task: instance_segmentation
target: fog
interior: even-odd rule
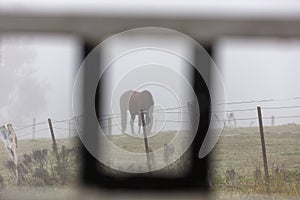
[[[68,119],[72,119],[71,101],[72,87],[76,71],[81,63],[81,56],[80,41],[75,38],[64,35],[15,35],[1,37],[1,57],[0,80],[1,89],[0,110],[0,124],[12,123],[16,130],[32,123],[33,118],[36,118],[36,122],[43,122],[50,118],[56,121],[64,121],[55,123],[56,134],[60,137],[69,135],[69,123]],[[249,111],[233,111],[234,115],[237,120],[237,126],[257,126],[256,113],[255,106],[262,106],[265,125],[271,125],[271,116],[275,115],[275,124],[300,123],[300,108],[294,107],[300,105],[300,99],[295,97],[300,97],[299,87],[300,83],[299,74],[300,41],[295,40],[234,38],[224,38],[216,43],[214,50],[215,60],[221,72],[224,82],[227,102],[236,102],[268,100],[268,101],[238,104],[226,104],[226,111],[245,109],[254,109]],[[167,72],[158,74],[155,69],[152,74],[148,72],[147,76],[152,77],[166,76],[173,88],[171,88],[182,100],[183,104],[190,99],[185,94],[180,81],[176,80],[176,76],[169,76]],[[159,85],[149,87],[158,103],[166,108],[169,101],[170,107],[179,105],[172,95],[161,95],[162,89]],[[117,64],[112,69],[112,83],[116,82],[121,73],[132,69],[124,67],[119,69]],[[37,125],[36,130],[45,129],[36,133],[37,137],[48,137],[49,132],[47,123]],[[139,85],[127,85],[121,84],[113,103],[117,114],[118,95],[125,90]],[[181,73],[185,73],[182,63],[173,60],[171,64]],[[31,127],[16,131],[19,136],[29,133],[25,138],[30,138]],[[185,45],[170,45],[170,48],[180,48],[184,51],[189,48]],[[269,109],[263,109],[273,107],[289,107],[293,108]],[[108,85],[108,89],[114,85]],[[152,66],[156,69],[159,66]]]
[[[0,80],[1,87],[0,114],[0,120],[1,124],[12,123],[16,131],[21,128],[21,130],[15,132],[20,136],[31,137],[32,127],[27,127],[32,124],[34,117],[37,123],[44,122],[36,125],[37,137],[46,137],[51,136],[46,122],[48,118],[54,120],[71,119],[71,101],[72,87],[76,66],[78,69],[80,58],[80,51],[78,47],[78,42],[71,37],[52,35],[11,35],[1,37],[1,57]],[[68,135],[69,124],[55,124],[59,127],[67,130],[57,130],[57,137]]]
[[[222,40],[216,46],[216,61],[221,70],[224,81],[227,98],[227,102],[270,100],[268,101],[232,105],[228,104],[226,110],[249,109],[259,106],[263,107],[279,107],[296,106],[300,105],[300,99],[294,97],[299,97],[300,93],[298,87],[300,85],[299,72],[300,60],[299,62],[300,50],[300,41],[291,39],[284,40],[282,39],[267,39],[231,38]],[[300,108],[282,108],[280,109],[263,109],[263,116],[268,117],[275,116],[275,125],[290,123],[299,123],[300,117],[294,117],[283,119],[278,117],[289,116],[300,116]],[[234,114],[237,119],[257,117],[257,112],[255,111],[235,112]],[[257,124],[257,120],[242,120],[237,122],[237,126],[245,126]],[[271,125],[271,118],[265,121],[265,125]]]
[[[153,131],[168,130],[185,130],[190,128],[190,123],[181,121],[189,121],[187,103],[193,100],[192,92],[192,87],[189,82],[191,78],[188,68],[190,64],[178,56],[171,54],[170,52],[179,52],[184,58],[192,58],[192,49],[188,42],[177,38],[163,35],[150,35],[142,36],[129,37],[125,39],[114,40],[110,45],[103,49],[103,57],[102,66],[114,59],[104,76],[106,78],[104,96],[109,98],[104,98],[104,110],[103,114],[112,114],[113,120],[115,125],[120,124],[120,115],[119,100],[121,95],[128,90],[135,90],[140,92],[147,89],[152,95],[154,100],[154,110],[160,109],[158,113],[154,111],[154,124]],[[131,52],[119,57],[124,52],[134,49],[141,43],[148,46],[156,46],[158,41],[160,49],[167,49],[169,52],[163,51],[159,49],[142,49]],[[121,133],[120,126],[114,126],[112,132],[115,133]],[[179,108],[172,110],[173,113],[164,112],[161,109],[167,109],[170,108]],[[131,132],[129,124],[130,115],[128,118],[127,132]],[[173,120],[174,122],[168,121],[166,120]],[[139,120],[136,117],[136,122]],[[134,129],[137,131],[137,127]]]

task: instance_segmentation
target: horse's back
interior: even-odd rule
[[[122,104],[125,106],[123,107],[128,107],[130,113],[133,114],[137,114],[141,111],[139,110],[149,110],[154,104],[154,102],[152,94],[147,90],[145,90],[141,92],[130,90],[129,90],[124,93],[123,94],[120,99],[120,105]]]

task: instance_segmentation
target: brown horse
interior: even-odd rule
[[[122,131],[124,134],[126,129],[127,123],[127,111],[128,109],[131,116],[131,120],[130,122],[132,134],[134,134],[134,123],[135,117],[137,114],[138,118],[139,132],[140,134],[141,124],[142,126],[141,117],[141,112],[142,110],[145,116],[145,123],[147,127],[147,132],[150,132],[152,127],[152,123],[153,111],[154,101],[152,96],[150,92],[147,90],[140,92],[129,90],[124,93],[120,98],[121,121]]]

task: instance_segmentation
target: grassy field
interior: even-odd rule
[[[221,177],[227,169],[232,168],[236,170],[240,174],[246,176],[252,176],[254,172],[253,171],[256,167],[263,169],[262,154],[260,139],[260,135],[257,127],[251,128],[225,129],[222,134],[212,153],[211,160],[214,171]],[[291,171],[300,170],[300,125],[283,125],[285,126],[271,127],[265,127],[265,139],[268,163],[270,173],[274,168],[279,167],[284,168]],[[300,177],[296,177],[300,182]]]
[[[285,194],[299,197],[300,187],[300,126],[293,124],[274,127],[264,127],[265,139],[270,180],[269,187],[266,187],[264,180],[264,172],[261,146],[260,139],[260,135],[257,127],[251,128],[241,128],[225,129],[220,138],[211,155],[211,173],[213,190],[218,191],[242,192],[243,194],[254,193],[268,193]]]
[[[222,194],[229,198],[236,199],[247,197],[251,194],[257,197],[268,195],[270,193],[276,195],[286,195],[294,198],[299,197],[300,191],[300,125],[291,124],[282,126],[270,127],[265,127],[265,137],[270,179],[270,183],[268,192],[263,177],[263,166],[261,150],[260,137],[257,127],[249,128],[228,128],[224,130],[220,138],[211,155],[211,168],[210,170],[212,189],[218,197]],[[35,149],[41,149],[46,148],[51,150],[52,144],[50,139],[38,139],[36,140],[20,140],[18,146],[19,159],[22,159],[22,154],[28,154]],[[123,149],[133,152],[144,152],[144,145],[142,139],[131,138],[127,136],[113,136],[111,139],[113,143]],[[174,138],[174,132],[165,132],[160,136],[156,136],[149,139],[149,145],[153,151],[165,147],[163,146]],[[4,176],[5,187],[9,186],[13,183],[8,183],[11,178],[6,167],[2,164],[9,158],[2,144],[0,146],[0,175]],[[78,145],[78,140],[74,138],[57,140],[57,142],[60,147],[64,145],[68,147],[73,147]],[[163,158],[156,158],[157,162],[163,162]],[[180,161],[172,165],[180,165]],[[176,155],[177,149],[174,150]]]

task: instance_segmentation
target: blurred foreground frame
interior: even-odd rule
[[[117,173],[124,173],[125,177],[121,176],[109,174],[105,171],[106,166],[100,163],[94,156],[90,154],[86,148],[82,145],[82,181],[84,185],[91,187],[98,187],[106,189],[120,189],[136,191],[143,191],[147,190],[158,191],[189,191],[205,193],[209,191],[209,155],[201,159],[199,157],[199,151],[207,132],[209,126],[210,112],[210,108],[211,104],[209,92],[206,84],[201,75],[197,72],[193,66],[189,66],[192,73],[192,80],[189,80],[190,84],[192,85],[198,100],[201,120],[198,123],[197,133],[190,148],[185,153],[189,153],[191,158],[191,167],[189,171],[180,177],[151,176],[151,172],[138,174],[119,172]],[[89,117],[85,117],[83,127],[84,135],[93,144],[94,148],[97,148],[97,142],[99,139],[97,134],[89,134],[93,131],[97,130],[96,126],[90,122]],[[194,47],[193,52],[196,65],[205,66],[208,77],[211,77],[210,72],[211,60],[206,57],[208,56],[202,56],[204,51]],[[98,111],[97,116],[101,111],[101,95],[103,87],[100,79],[95,97],[95,110]],[[92,50],[94,51],[97,44],[92,44],[86,42],[84,48],[85,58]],[[86,72],[84,79],[84,87],[83,95],[90,86],[89,80],[90,80]],[[101,67],[101,52],[97,52],[99,56],[99,60],[93,60],[93,64]],[[203,47],[212,57],[212,48],[209,44]],[[87,101],[83,96],[84,112],[86,112]],[[97,70],[91,73],[99,74]]]

